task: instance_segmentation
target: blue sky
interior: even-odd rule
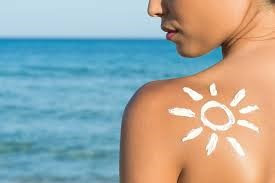
[[[87,37],[92,38],[161,38],[165,39],[165,34],[160,28],[160,18],[153,18],[148,16],[147,9],[148,0],[64,0],[7,0],[1,1],[0,12],[0,37],[78,37],[83,38]]]

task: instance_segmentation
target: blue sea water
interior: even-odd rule
[[[0,40],[0,179],[2,183],[117,183],[119,179],[118,175],[119,145],[121,118],[124,107],[130,98],[139,87],[145,83],[152,80],[166,79],[194,74],[203,70],[218,62],[222,58],[220,49],[214,50],[208,54],[198,58],[183,58],[176,51],[176,46],[172,43],[165,40]]]

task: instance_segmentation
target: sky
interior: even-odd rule
[[[54,37],[69,38],[161,38],[165,39],[165,34],[160,28],[161,19],[157,17],[150,17],[147,13],[148,0],[2,0],[0,8],[0,38],[23,37],[56,38]]]

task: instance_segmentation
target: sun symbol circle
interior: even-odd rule
[[[215,131],[217,130],[221,131],[225,131],[232,127],[232,126],[235,122],[235,118],[233,114],[230,109],[226,106],[216,101],[212,100],[207,102],[202,106],[201,111],[201,120],[204,125],[210,128]],[[206,111],[212,108],[220,108],[224,110],[228,118],[228,119],[227,123],[223,124],[224,125],[219,125],[215,124],[207,119],[205,115]]]

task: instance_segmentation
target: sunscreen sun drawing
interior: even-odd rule
[[[259,128],[254,124],[249,121],[244,119],[240,119],[236,120],[231,110],[225,105],[221,103],[214,100],[210,100],[202,105],[200,113],[200,118],[203,125],[213,130],[212,134],[210,135],[209,140],[206,146],[207,156],[209,156],[215,149],[218,142],[218,138],[217,131],[226,131],[230,129],[235,123],[240,126],[245,127],[259,134]],[[226,114],[228,118],[227,123],[221,125],[215,124],[207,119],[205,115],[206,111],[212,108],[219,108],[223,109]],[[175,108],[169,108],[168,111],[172,115],[184,117],[195,118],[196,114],[190,109],[186,108],[173,107]],[[235,151],[237,153],[241,156],[245,156],[245,153],[242,147],[236,138],[227,135],[226,140],[232,147]],[[203,130],[203,126],[200,127],[192,129],[188,132],[186,136],[182,138],[182,142],[197,138],[201,134]],[[235,95],[230,104],[231,107],[236,107],[242,99],[244,99],[246,93],[245,89],[240,89]],[[204,99],[202,95],[188,87],[184,87],[182,90],[190,96],[192,100],[197,101]],[[240,114],[246,114],[257,110],[260,108],[256,105],[249,105],[239,110]],[[217,96],[218,92],[217,91],[215,83],[212,83],[209,88],[211,96]]]

